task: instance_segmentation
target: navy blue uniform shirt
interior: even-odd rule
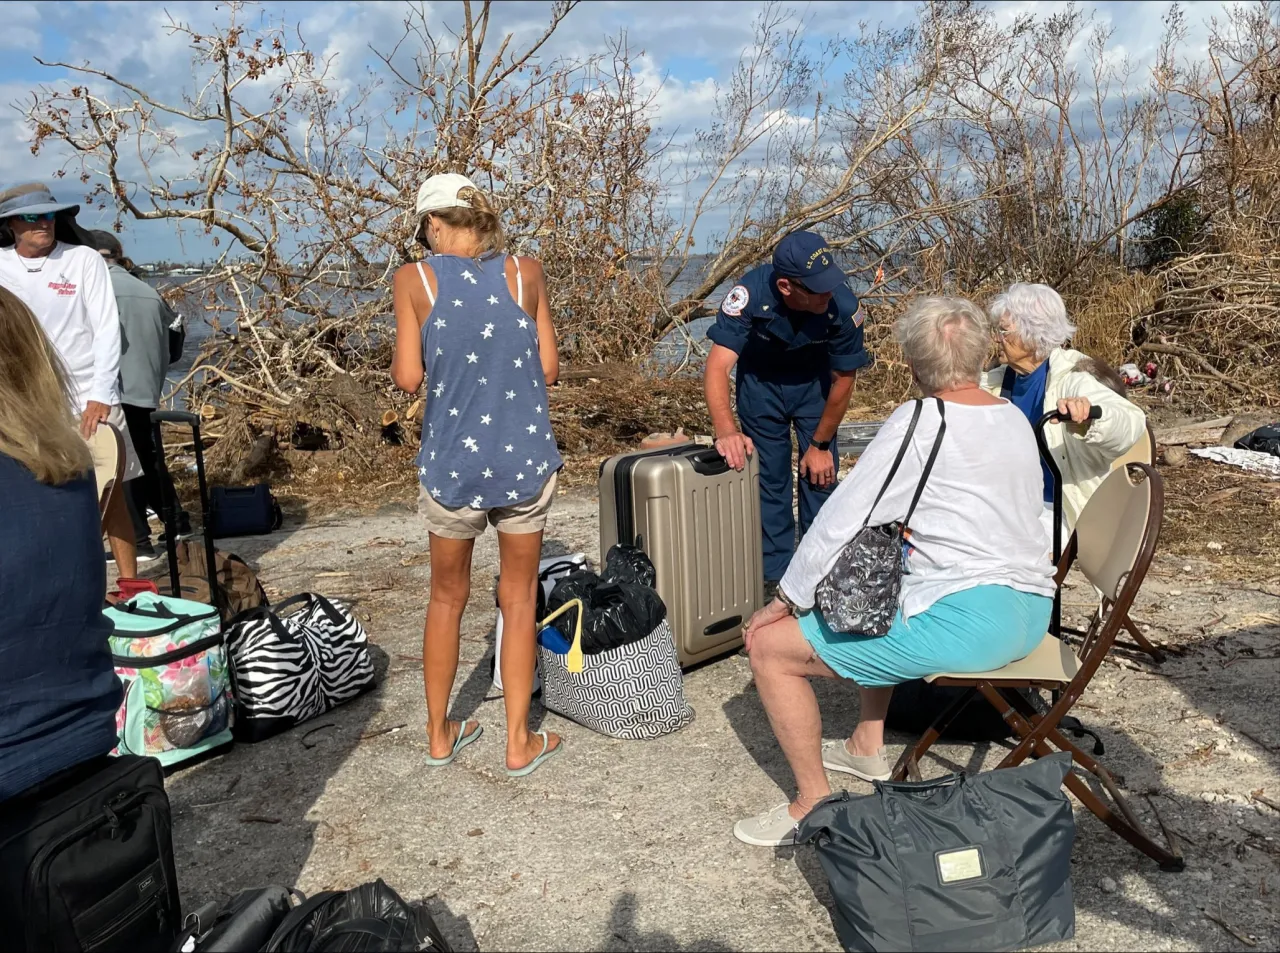
[[[793,381],[818,377],[831,371],[853,372],[872,363],[863,345],[863,316],[858,299],[846,285],[837,286],[825,314],[793,311],[786,306],[776,287],[776,272],[771,264],[763,264],[746,273],[723,299],[714,324],[706,331],[709,340],[738,353],[740,370],[766,380]]]

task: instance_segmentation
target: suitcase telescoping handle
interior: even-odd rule
[[[1041,458],[1052,474],[1054,482],[1053,497],[1052,558],[1055,572],[1062,553],[1061,525],[1063,515],[1061,473],[1056,461],[1049,451],[1044,432],[1045,427],[1050,423],[1065,423],[1070,419],[1056,410],[1045,414],[1038,420],[1034,428],[1035,437]],[[1056,636],[1060,635],[1061,599],[1060,589],[1055,589],[1054,601],[1049,632]],[[1088,420],[1097,420],[1102,418],[1102,406],[1091,406]]]
[[[199,416],[185,411],[156,410],[150,413],[158,472],[167,476],[168,470],[163,447],[162,423],[174,423],[188,425],[192,432],[202,516],[202,531],[211,604],[224,615],[227,608],[217,585],[214,542],[210,530],[212,525],[208,489],[204,464]],[[176,525],[177,521],[177,495],[164,494],[162,519],[166,529],[166,542],[172,594],[180,598],[181,592],[177,553]],[[167,485],[170,481],[162,480],[162,485]]]

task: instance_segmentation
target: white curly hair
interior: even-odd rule
[[[1014,283],[1004,292],[994,298],[987,311],[995,327],[1006,325],[1012,329],[1024,343],[1033,349],[1038,359],[1045,359],[1053,349],[1061,346],[1074,335],[1076,328],[1069,320],[1062,298],[1052,287],[1044,284]]]

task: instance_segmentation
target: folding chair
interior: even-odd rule
[[[121,486],[125,464],[125,449],[122,435],[114,426],[105,422],[100,423],[92,437],[87,441],[90,447],[93,460],[99,501],[100,516],[105,517],[109,505],[114,495]]]
[[[1059,586],[1073,563],[1104,596],[1083,636],[1079,655],[1051,630],[1030,655],[994,671],[972,674],[942,673],[926,678],[926,682],[968,688],[900,758],[893,772],[894,780],[919,779],[919,761],[963,709],[980,696],[994,707],[1014,732],[1018,742],[997,768],[1015,767],[1030,756],[1047,756],[1056,749],[1071,752],[1076,767],[1064,781],[1070,791],[1093,813],[1119,835],[1168,870],[1181,870],[1185,864],[1175,838],[1161,823],[1164,845],[1150,837],[1128,804],[1110,773],[1094,758],[1070,742],[1060,730],[1060,723],[1083,693],[1113,644],[1153,557],[1163,512],[1162,479],[1150,464],[1132,463],[1112,472],[1092,495],[1058,564],[1055,580]],[[1014,688],[1046,689],[1056,694],[1054,703],[1042,714]],[[1114,809],[1085,781],[1080,769],[1092,776],[1111,799]]]
[[[1148,421],[1144,434],[1130,450],[1113,462],[1112,471],[1131,463],[1143,463],[1154,466],[1156,462],[1156,440],[1154,432]],[[1166,654],[1158,647],[1151,643],[1132,620],[1126,610],[1122,623],[1123,627],[1132,637],[1132,642],[1116,642],[1117,647],[1146,652],[1156,664],[1164,663]],[[1082,630],[1063,627],[1061,631],[1077,636],[1083,636]]]

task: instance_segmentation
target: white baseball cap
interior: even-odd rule
[[[416,216],[420,217],[430,212],[451,208],[471,208],[472,206],[464,190],[478,191],[472,182],[465,176],[455,173],[443,173],[430,176],[418,188],[416,203]]]

